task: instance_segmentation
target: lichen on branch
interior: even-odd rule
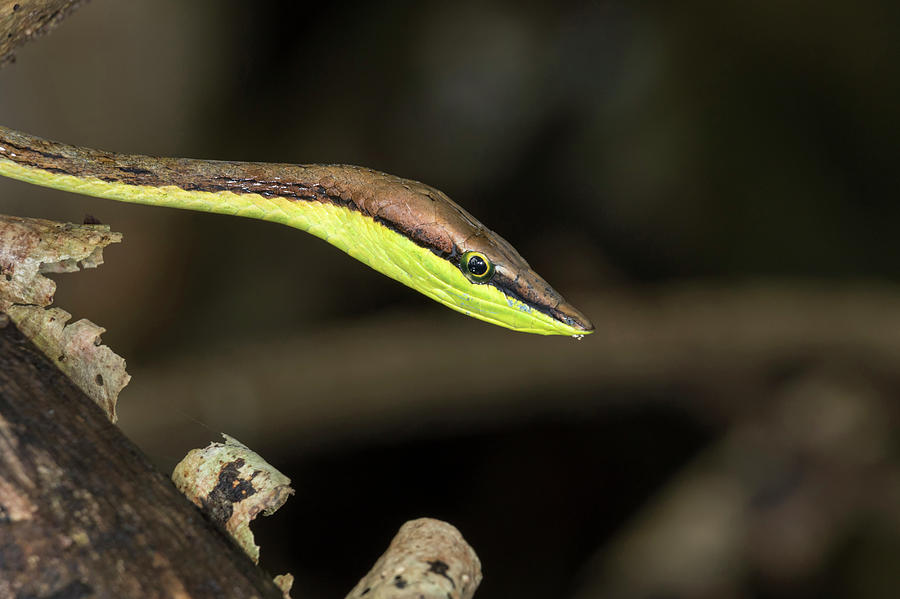
[[[466,542],[459,530],[448,523],[430,518],[421,518],[405,523],[391,542],[387,550],[345,599],[471,599],[482,580],[481,563],[473,548]]]

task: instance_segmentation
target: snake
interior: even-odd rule
[[[379,272],[460,313],[515,331],[546,335],[565,335],[579,338],[595,330],[590,321],[537,274],[513,246],[440,191],[429,185],[359,166],[331,164],[285,164],[158,157],[110,152],[55,142],[0,126],[0,175],[37,185],[80,194],[132,203],[246,217],[284,224],[317,236]]]

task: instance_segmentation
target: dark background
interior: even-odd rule
[[[263,568],[296,574],[295,598],[342,597],[368,569],[403,521],[427,514],[459,526],[485,565],[480,598],[888,597],[900,587],[900,472],[897,443],[900,342],[898,155],[900,135],[900,6],[895,2],[413,2],[92,1],[0,73],[0,117],[7,126],[76,144],[128,152],[226,159],[356,163],[423,181],[440,188],[513,243],[541,274],[593,319],[599,332],[581,341],[520,335],[464,318],[377,274],[310,236],[265,223],[104,202],[0,180],[0,212],[78,222],[88,213],[126,235],[99,270],[58,277],[57,305],[108,328],[104,341],[127,359],[134,379],[120,399],[121,426],[164,470],[223,431],[243,441],[292,478],[297,494],[279,513],[255,524]]]

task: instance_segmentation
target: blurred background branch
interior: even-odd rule
[[[549,409],[542,399],[554,389],[565,390],[553,396],[552,411],[593,411],[621,403],[623,390],[632,395],[678,389],[690,396],[689,408],[718,423],[737,421],[777,401],[777,391],[805,373],[840,367],[889,386],[900,369],[900,307],[893,287],[839,288],[761,284],[723,288],[695,286],[635,295],[607,294],[582,303],[594,317],[597,334],[582,341],[540,339],[554,351],[537,351],[520,337],[484,327],[462,332],[453,318],[439,323],[398,315],[299,338],[285,338],[202,354],[171,354],[154,367],[134,372],[144,383],[128,392],[133,403],[122,423],[154,455],[164,455],[173,428],[194,429],[193,416],[218,429],[244,428],[259,442],[283,444],[285,450],[349,441],[360,435],[420,434],[415,421],[438,421],[454,427],[482,427],[486,423],[523,420]],[[467,351],[469,347],[491,347],[490,368],[482,368],[484,355]],[[242,365],[224,374],[222,364]]]

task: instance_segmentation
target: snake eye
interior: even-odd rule
[[[461,270],[472,282],[479,283],[484,283],[490,280],[494,272],[494,267],[490,260],[483,254],[479,252],[470,251],[465,253],[462,257],[460,263]]]

